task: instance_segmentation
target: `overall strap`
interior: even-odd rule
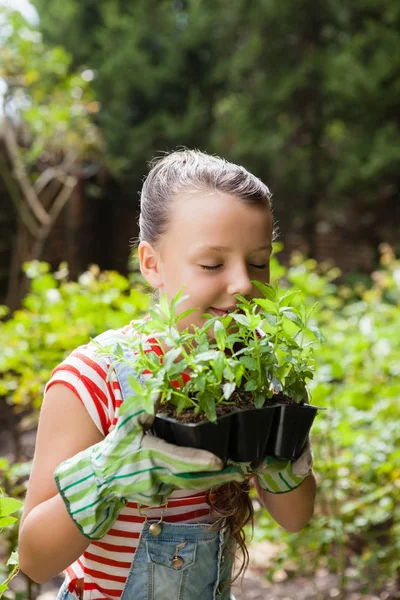
[[[130,375],[137,379],[144,387],[145,383],[144,380],[143,375],[138,376],[137,372],[135,371],[133,367],[125,362],[119,362],[115,364],[114,368],[118,382],[120,387],[123,400],[125,400],[132,395],[132,389],[129,383],[129,377]],[[123,354],[125,361],[130,361],[131,363],[134,356],[135,356],[135,352],[127,346],[120,344]]]

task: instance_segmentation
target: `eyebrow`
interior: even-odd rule
[[[199,246],[196,248],[196,252],[212,250],[215,251],[219,251],[232,252],[233,250],[232,248],[224,246],[223,246],[202,245],[204,246]],[[272,252],[272,246],[269,244],[259,247],[251,252],[255,252],[263,250],[267,250],[271,252]]]

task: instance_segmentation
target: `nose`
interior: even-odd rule
[[[227,288],[227,292],[231,297],[235,294],[239,294],[243,296],[248,296],[251,292],[253,288],[248,272],[247,267],[243,267],[237,268],[231,273],[229,281]]]

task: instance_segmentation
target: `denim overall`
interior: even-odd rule
[[[230,584],[233,560],[232,555],[232,538],[226,526],[218,529],[207,524],[190,524],[161,522],[161,532],[157,535],[151,534],[150,525],[157,522],[146,519],[121,598],[121,600],[235,600],[230,591]],[[138,377],[132,369],[119,363],[114,367],[124,400],[131,395],[132,391],[128,381],[129,374]],[[77,600],[77,596],[69,591],[63,585],[56,600]]]

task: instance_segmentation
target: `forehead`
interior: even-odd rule
[[[166,236],[167,240],[178,241],[187,248],[206,246],[223,246],[233,248],[241,248],[248,252],[252,250],[271,243],[272,233],[272,216],[268,205],[254,205],[248,204],[233,196],[219,192],[203,192],[197,191],[180,195],[173,200],[170,213],[168,230]]]

